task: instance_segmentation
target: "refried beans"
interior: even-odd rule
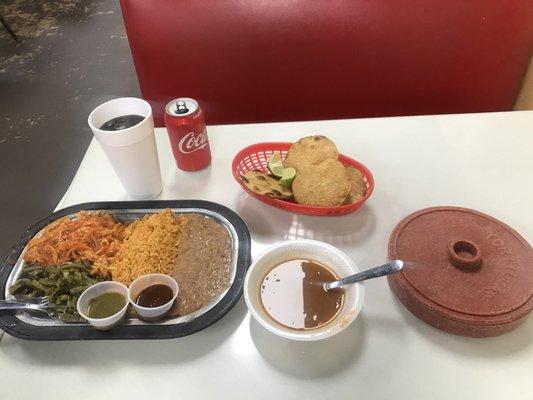
[[[178,238],[178,251],[172,276],[178,282],[179,292],[176,304],[169,314],[170,316],[185,315],[197,311],[230,286],[230,267],[232,256],[232,245],[230,235],[226,228],[213,219],[197,214],[186,214],[184,224]]]

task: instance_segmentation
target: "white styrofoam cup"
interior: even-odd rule
[[[91,112],[88,118],[88,123],[95,137],[101,145],[128,195],[134,199],[151,199],[157,197],[162,189],[162,181],[158,156],[155,141],[153,115],[149,103],[141,99],[129,97],[124,97],[111,100],[100,105]],[[145,118],[138,125],[119,131],[107,131],[99,129],[103,124],[113,118],[132,114],[140,115]]]

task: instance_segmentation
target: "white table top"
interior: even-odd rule
[[[161,199],[204,199],[221,203],[236,211],[246,222],[252,234],[252,255],[256,256],[265,247],[283,239],[301,237],[328,241],[350,254],[361,267],[377,265],[386,259],[388,235],[398,221],[415,210],[435,205],[458,205],[485,212],[511,225],[529,241],[533,242],[533,215],[531,211],[533,196],[533,115],[532,111],[502,113],[305,122],[248,125],[210,126],[208,131],[213,157],[212,167],[200,172],[187,174],[175,168],[164,128],[156,132],[164,183]],[[366,282],[366,298],[362,313],[348,329],[338,336],[322,342],[310,343],[291,342],[274,336],[252,321],[242,298],[222,320],[202,332],[181,339],[154,341],[30,342],[6,336],[0,344],[0,387],[14,398],[95,399],[151,398],[158,399],[297,399],[330,398],[393,399],[533,399],[533,317],[512,333],[489,339],[462,338],[436,330],[415,318],[394,299],[385,278]],[[363,208],[352,215],[325,218],[295,215],[267,206],[243,192],[231,176],[230,163],[236,152],[245,146],[260,141],[291,141],[314,133],[322,133],[334,140],[342,152],[363,162],[373,172],[376,182],[375,192]],[[127,199],[98,143],[92,141],[74,179],[58,208],[89,201]]]

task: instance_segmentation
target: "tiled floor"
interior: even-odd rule
[[[124,28],[118,0],[65,0],[55,1],[9,0],[0,2],[0,13],[11,25],[19,37],[19,42],[14,42],[0,25],[0,191],[0,253],[2,257],[28,226],[52,211],[67,188],[92,136],[86,122],[89,112],[100,103],[114,97],[128,95],[139,96],[139,89]]]

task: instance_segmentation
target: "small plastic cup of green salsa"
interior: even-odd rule
[[[105,281],[91,286],[84,291],[79,298],[77,304],[78,313],[85,319],[95,328],[99,330],[108,330],[120,322],[125,315],[128,307],[128,288],[122,283],[111,281]]]

